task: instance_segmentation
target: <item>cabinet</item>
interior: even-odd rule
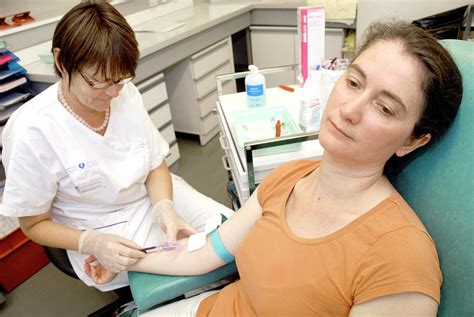
[[[250,26],[250,32],[252,59],[252,63],[261,68],[268,68],[289,65],[297,64],[297,27],[256,26]],[[266,83],[266,87],[275,87],[281,84],[287,85],[296,83],[296,69],[289,71],[265,75]]]
[[[234,69],[232,47],[230,36],[220,41],[165,70],[165,77],[173,121],[174,129],[179,132],[194,134],[199,136],[201,145],[205,144],[219,132],[218,121],[217,117],[212,111],[215,107],[217,99],[217,90],[215,78],[217,75],[233,73]],[[229,82],[223,87],[224,93],[231,93],[236,91],[235,82]]]
[[[165,160],[169,166],[178,160],[180,156],[178,145],[172,120],[166,85],[164,81],[164,75],[160,73],[149,78],[137,84],[137,87],[142,95],[144,106],[148,112],[152,121],[170,146],[170,151]]]
[[[299,40],[297,36],[297,27],[258,26],[251,26],[250,31],[252,57],[253,63],[260,68],[265,68],[274,67],[297,64],[299,63]],[[343,46],[344,38],[344,29],[325,28],[325,58],[341,57],[341,50]],[[296,71],[292,70],[284,73],[266,75],[266,87],[275,87],[281,84],[292,84],[296,83]]]

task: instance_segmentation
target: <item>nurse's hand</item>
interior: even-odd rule
[[[177,215],[174,209],[173,202],[167,199],[163,199],[154,205],[153,210],[153,216],[154,222],[159,224],[161,226],[162,230],[166,232],[167,238],[167,242],[174,242],[178,239],[185,238],[193,234],[197,233],[197,231],[183,219]]]
[[[97,284],[103,284],[111,282],[117,275],[117,274],[110,271],[100,264],[94,256],[89,256],[85,261],[84,266],[84,270],[87,275]]]
[[[138,260],[146,255],[144,252],[140,251],[140,247],[132,241],[129,240],[116,235],[87,230],[82,233],[79,239],[79,252],[85,254],[93,255],[102,265],[106,269],[113,273],[117,273],[126,270],[128,266],[135,264]]]

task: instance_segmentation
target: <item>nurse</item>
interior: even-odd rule
[[[151,246],[163,241],[172,241],[189,235],[202,228],[209,217],[220,212],[230,216],[231,210],[200,194],[178,177],[170,174],[164,159],[169,152],[169,146],[150,119],[144,107],[140,93],[131,81],[134,77],[139,56],[138,45],[133,31],[121,14],[105,1],[85,1],[70,10],[57,25],[52,42],[56,72],[61,80],[18,109],[9,120],[3,132],[3,162],[7,176],[1,214],[18,218],[23,232],[31,239],[40,244],[67,250],[70,261],[76,273],[85,283],[105,291],[128,285],[127,276],[124,272],[111,284],[97,286],[83,271],[84,259],[91,255],[112,272],[123,272],[145,255],[139,248]]]

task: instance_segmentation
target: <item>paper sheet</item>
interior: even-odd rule
[[[307,1],[308,5],[322,5],[325,9],[326,17],[326,21],[335,22],[339,22],[349,24],[349,25],[353,23],[356,17],[357,0],[310,0],[312,1]]]

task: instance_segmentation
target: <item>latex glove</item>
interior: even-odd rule
[[[177,238],[181,239],[189,236],[198,232],[183,219],[177,215],[174,209],[174,206],[172,201],[168,199],[163,199],[154,205],[152,212],[153,212],[153,222],[159,224],[163,231],[166,232],[167,238],[167,242],[175,242]]]
[[[97,260],[94,256],[90,256],[85,260],[84,265],[84,270],[87,275],[97,284],[105,284],[111,282],[117,275],[117,273],[114,273],[108,270],[102,265],[99,263],[93,264]]]
[[[135,264],[139,259],[144,257],[145,253],[138,250],[140,247],[132,241],[113,234],[107,234],[95,231],[87,230],[80,235],[79,242],[79,251],[80,253],[93,255],[100,263],[105,268],[113,273],[117,273],[126,270],[127,266]]]

